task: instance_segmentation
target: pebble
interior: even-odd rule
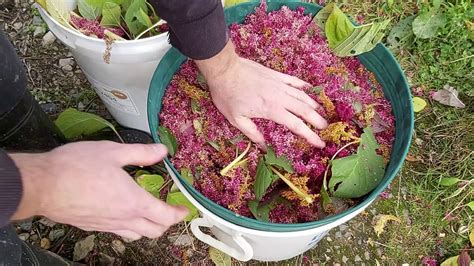
[[[117,239],[113,240],[111,244],[113,249],[117,252],[117,253],[122,254],[124,253],[126,248],[122,241],[121,241]]]
[[[443,238],[447,235],[444,233],[439,233],[439,237],[442,238]]]
[[[329,237],[328,237],[325,239],[329,242],[332,242],[332,239]]]
[[[36,26],[34,31],[33,36],[36,37],[42,35],[44,35],[46,30],[45,29],[44,27],[40,26]]]
[[[345,263],[350,259],[345,256],[343,256],[342,259],[343,263]]]
[[[24,221],[18,224],[18,226],[19,226],[21,230],[26,231],[31,231],[32,227],[32,220],[30,219],[31,220]]]
[[[65,58],[63,59],[59,59],[59,66],[65,71],[69,72],[73,70],[74,63],[74,59],[72,58]]]
[[[21,22],[17,22],[13,24],[13,26],[16,31],[20,31],[22,29],[23,25]]]
[[[53,242],[57,240],[63,236],[65,235],[65,230],[63,229],[54,229],[56,230],[51,230],[48,236],[49,239]]]
[[[34,242],[38,240],[39,239],[38,235],[34,234],[35,235],[31,235],[29,239],[30,241]]]
[[[40,105],[43,111],[48,114],[55,114],[57,110],[57,105],[54,103],[45,103]]]
[[[18,235],[19,239],[23,240],[21,241],[26,241],[30,236],[30,234],[28,233],[22,233]]]
[[[47,238],[42,238],[40,242],[40,247],[43,249],[49,249],[51,246],[50,240]]]
[[[357,254],[354,258],[355,263],[356,262],[358,262],[362,261],[361,257],[358,255]]]
[[[368,260],[370,259],[370,254],[367,250],[364,254],[365,259]]]
[[[41,17],[39,16],[34,16],[32,20],[32,25],[38,26],[43,24],[43,21]]]
[[[55,42],[56,38],[52,32],[50,31],[46,33],[43,37],[42,41],[42,45],[43,47],[48,46]]]
[[[348,226],[344,224],[343,224],[339,226],[339,229],[342,231],[344,231],[348,229]]]
[[[339,231],[335,233],[335,237],[338,238],[342,238],[342,234],[341,231]]]
[[[53,221],[48,219],[49,218],[44,217],[40,219],[39,222],[39,223],[48,227],[52,227],[56,225],[57,223]]]

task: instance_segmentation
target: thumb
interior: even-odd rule
[[[256,125],[250,118],[245,117],[241,116],[243,117],[236,118],[235,121],[235,126],[253,142],[263,147],[265,146],[265,141],[264,137],[260,131],[258,129]]]
[[[123,166],[129,165],[144,166],[152,165],[164,159],[167,154],[167,150],[165,146],[161,144],[118,144],[113,150],[109,150],[111,154],[120,165]]]

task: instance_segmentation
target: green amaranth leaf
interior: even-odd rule
[[[195,130],[196,135],[201,135],[203,132],[203,127],[201,121],[198,119],[194,119],[193,122],[193,126]]]
[[[275,152],[273,148],[269,147],[266,155],[265,156],[265,161],[267,165],[276,166],[283,169],[287,172],[289,173],[293,173],[295,171],[294,170],[290,162],[285,156],[281,156],[277,157]]]
[[[56,125],[68,140],[76,139],[81,136],[87,136],[98,132],[103,129],[108,127],[114,131],[118,136],[118,133],[115,128],[111,123],[104,119],[94,114],[79,111],[73,108],[69,108],[61,113],[55,122]]]
[[[447,178],[442,178],[439,183],[439,185],[449,187],[455,185],[459,182],[462,181],[461,179],[452,177],[445,177]]]
[[[167,148],[170,155],[170,156],[174,156],[178,148],[178,144],[176,138],[168,128],[161,126],[159,126],[158,130],[158,134],[161,141]]]
[[[459,255],[455,256],[454,256],[447,259],[440,264],[440,266],[458,266],[458,261]]]
[[[148,7],[145,0],[134,0],[128,8],[125,14],[124,20],[130,32],[134,37],[138,35],[142,32],[147,29],[147,26],[142,23],[139,18],[141,17],[141,13],[140,9],[146,12],[144,13],[147,13],[148,9]]]
[[[188,213],[187,217],[183,220],[188,222],[198,216],[198,210],[185,196],[182,192],[175,192],[171,193],[168,193],[166,200],[167,203],[171,205],[178,206],[185,206],[189,211],[189,215]]]
[[[144,174],[137,177],[137,183],[143,188],[154,196],[158,198],[159,198],[160,194],[160,191],[164,183],[164,180],[162,176],[157,174],[153,175],[149,174]]]
[[[470,208],[472,212],[473,211],[474,213],[474,201],[472,201],[466,204],[466,206]]]
[[[416,37],[423,39],[433,38],[437,33],[439,28],[444,27],[446,23],[445,15],[441,13],[436,13],[431,11],[429,12],[424,12],[418,15],[414,20],[412,24],[413,31]]]
[[[193,113],[197,114],[201,114],[202,112],[201,108],[198,102],[194,100],[191,100],[191,109]]]
[[[334,208],[333,205],[332,200],[329,195],[324,186],[322,186],[320,191],[322,206],[323,206],[323,210],[327,213],[331,213]]]
[[[106,26],[120,26],[121,20],[121,9],[119,5],[113,2],[108,1],[103,5],[102,10],[102,14],[101,25]]]
[[[147,175],[152,174],[148,171],[144,170],[139,170],[135,173],[134,177],[136,178],[142,175]]]
[[[329,182],[329,187],[330,191],[334,196],[342,198],[355,198],[363,196],[375,188],[383,178],[385,170],[385,166],[383,157],[377,154],[376,151],[378,145],[374,136],[370,128],[365,128],[364,132],[361,136],[361,141],[359,145],[357,153],[349,156],[331,161],[332,166],[331,168],[332,176]]]
[[[88,4],[93,7],[101,9],[105,2],[109,0],[85,0],[87,3]]]
[[[254,185],[253,184],[254,193],[256,197],[256,198],[259,202],[265,194],[268,188],[271,184],[276,178],[272,172],[266,164],[264,159],[260,157],[257,167]]]
[[[354,30],[354,26],[347,16],[335,5],[334,5],[330,14],[325,24],[325,32],[330,48],[334,49],[345,40],[352,34]]]
[[[187,183],[191,185],[193,184],[194,177],[190,169],[188,168],[183,168],[180,170],[180,174]],[[176,184],[177,183],[173,183],[173,184],[170,189],[170,192],[175,192],[179,191],[179,189]]]
[[[335,3],[329,3],[315,15],[312,21],[314,23],[322,30],[324,31],[325,30],[325,26],[329,16],[330,16],[334,8],[337,7]]]
[[[89,4],[87,0],[78,0],[77,3],[79,12],[81,16],[90,20],[96,20],[101,14],[101,7],[97,7],[90,4]]]
[[[141,8],[140,8],[138,12],[138,14],[137,18],[141,24],[147,26],[145,27],[149,28],[153,26],[153,24],[150,18],[146,12]]]
[[[68,7],[68,3],[66,1],[60,0],[46,0],[46,8],[51,17],[57,21],[61,24],[67,27],[71,28],[71,26],[69,22],[70,20],[70,11]]]
[[[217,266],[231,266],[232,264],[232,258],[227,254],[213,247],[209,247],[209,256],[214,264]]]
[[[262,221],[268,222],[269,220],[269,216],[270,212],[274,207],[274,205],[270,203],[262,204],[261,204],[256,200],[251,200],[253,201],[249,201],[248,205],[251,212],[257,220]]]
[[[389,48],[395,51],[398,51],[405,47],[409,46],[414,40],[414,36],[412,28],[412,24],[416,16],[410,16],[405,18],[392,28],[387,38],[387,43]]]

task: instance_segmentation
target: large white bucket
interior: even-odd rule
[[[37,5],[39,12],[53,34],[63,43],[67,46],[94,89],[117,122],[126,127],[138,129],[150,133],[147,117],[147,96],[152,76],[159,62],[169,48],[167,33],[148,38],[138,40],[116,41],[112,44],[110,62],[106,63],[102,57],[107,47],[104,40],[86,36],[64,26],[53,19],[41,6]]]
[[[262,231],[251,229],[230,223],[214,214],[205,208],[190,195],[184,187],[179,179],[170,168],[166,162],[166,167],[172,178],[180,190],[193,205],[197,207],[200,212],[202,217],[192,220],[190,225],[192,233],[201,241],[226,253],[236,259],[242,261],[247,261],[252,259],[263,261],[278,261],[288,259],[301,254],[315,246],[330,230],[348,221],[356,216],[371,204],[373,200],[367,202],[359,209],[329,224],[311,229],[291,232],[276,232]],[[204,233],[200,228],[209,228],[214,236]]]

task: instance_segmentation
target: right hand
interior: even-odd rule
[[[36,215],[43,215],[57,222],[73,225],[87,231],[99,231],[110,232],[135,241],[143,236],[154,238],[161,236],[169,227],[185,218],[188,212],[186,208],[171,206],[157,199],[136,184],[133,179],[121,168],[127,165],[134,165],[145,166],[154,164],[163,159],[167,152],[165,146],[158,144],[143,145],[139,144],[120,144],[108,141],[80,142],[69,144],[41,154],[10,154],[22,174],[23,190],[23,195],[18,209],[12,219],[23,219]]]

